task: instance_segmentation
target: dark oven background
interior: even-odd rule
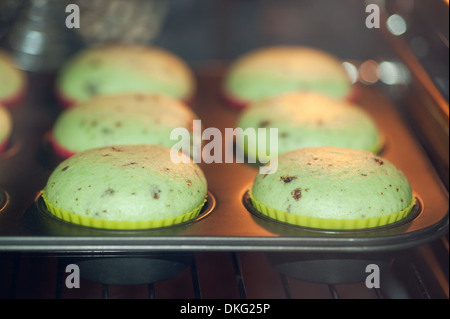
[[[187,61],[197,72],[200,90],[198,103],[211,103],[217,107],[217,114],[199,107],[199,112],[214,123],[214,116],[222,116],[228,125],[235,114],[223,109],[215,97],[223,72],[230,61],[253,48],[277,44],[295,44],[313,46],[333,53],[358,71],[355,81],[367,91],[367,105],[373,112],[375,102],[387,102],[399,116],[406,130],[429,168],[416,173],[419,180],[433,179],[448,202],[448,5],[446,1],[394,0],[379,1],[341,0],[179,0],[163,1],[147,8],[141,1],[20,1],[0,0],[0,45],[13,53],[20,67],[27,70],[32,88],[24,106],[12,110],[25,138],[43,133],[59,111],[49,93],[55,73],[68,56],[85,45],[107,39],[131,40],[123,30],[138,28],[136,42],[155,44],[174,52]],[[0,227],[4,235],[0,245],[0,298],[315,298],[448,298],[448,234],[393,252],[352,258],[350,263],[345,254],[289,250],[280,248],[264,251],[265,246],[247,245],[244,240],[229,249],[206,242],[191,251],[153,251],[150,246],[142,250],[54,249],[45,250],[45,246],[22,248],[19,240],[10,240],[9,233]],[[18,210],[13,214],[20,215],[32,205],[32,196],[39,188],[50,168],[36,165],[38,155],[32,150],[24,149],[19,160],[7,160],[2,163],[0,185],[24,197],[11,198],[11,205]],[[368,289],[362,276],[355,278],[349,275],[354,267],[360,269],[369,259],[384,263],[381,288]],[[74,33],[61,26],[65,16],[60,14],[68,3],[79,3],[83,19],[81,31]],[[80,289],[68,289],[65,283],[67,277],[66,266],[71,263],[84,263],[89,274],[82,280]],[[376,4],[380,9],[380,29],[370,29],[365,25],[367,4]],[[137,274],[143,269],[159,269],[157,278],[135,283],[129,278],[130,266]],[[135,26],[142,14],[152,15],[152,23]],[[381,65],[390,65],[395,79],[383,76]],[[2,221],[11,221],[20,228],[21,219],[5,217]],[[367,72],[377,77],[364,76],[363,66],[371,65]],[[438,229],[445,233],[449,223],[445,223]],[[227,173],[215,173],[214,168],[207,172],[213,176]],[[26,166],[21,171],[17,169],[18,164]],[[217,186],[216,190],[223,191],[225,187]],[[12,243],[19,243],[16,249]]]

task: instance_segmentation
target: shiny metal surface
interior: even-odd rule
[[[37,208],[35,200],[37,194],[44,187],[47,178],[56,164],[45,149],[45,137],[60,109],[54,103],[51,91],[53,79],[49,76],[45,82],[42,77],[36,75],[27,101],[12,110],[16,126],[13,140],[23,138],[23,144],[17,152],[1,161],[0,181],[11,197],[10,205],[0,215],[0,250],[15,251],[25,250],[42,251],[73,251],[96,250],[109,251],[188,250],[192,251],[213,250],[287,250],[317,252],[330,252],[393,251],[419,245],[443,235],[448,228],[448,199],[445,191],[421,148],[388,98],[370,86],[360,86],[363,93],[360,103],[375,119],[386,138],[386,145],[381,155],[395,163],[409,178],[413,188],[424,204],[422,211],[410,222],[391,228],[362,231],[333,233],[281,226],[257,217],[249,212],[244,205],[243,198],[257,173],[257,168],[248,164],[228,163],[200,164],[208,180],[210,190],[216,201],[214,209],[207,217],[191,225],[151,231],[124,232],[88,229],[62,223],[41,213]],[[203,127],[233,128],[238,113],[226,105],[220,98],[220,84],[225,69],[220,66],[210,66],[197,70],[199,92],[192,106],[202,120]]]
[[[13,3],[5,2],[2,6],[4,17],[5,29],[6,40],[18,66],[24,70],[36,72],[56,72],[72,54],[84,46],[115,42],[138,44],[148,44],[158,35],[166,14],[168,2],[160,0],[135,0],[131,1],[121,0],[106,1],[60,0],[25,0],[13,7]],[[72,16],[74,12],[70,6],[76,6],[78,15]],[[0,39],[2,36],[0,23]],[[76,21],[76,28],[72,25]]]
[[[65,22],[66,17],[65,8],[69,1],[47,0],[28,0],[18,9],[17,16],[11,23],[10,29],[6,37],[10,51],[13,55],[18,66],[22,69],[35,72],[55,72],[66,60],[73,53],[80,48],[81,43],[75,36],[72,30],[65,27]]]

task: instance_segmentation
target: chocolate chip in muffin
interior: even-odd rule
[[[115,192],[115,190],[111,188],[106,189],[103,193],[102,196],[102,197],[109,196],[113,195]]]
[[[286,176],[288,177],[281,176],[280,179],[281,180],[285,183],[288,183],[297,178],[297,176]]]
[[[302,197],[302,192],[300,188],[298,188],[294,189],[291,193],[292,197],[297,201]]]
[[[99,67],[102,62],[101,59],[97,58],[92,58],[88,61],[89,65],[93,68],[95,68]]]
[[[155,187],[152,191],[152,197],[155,199],[159,199],[159,195],[161,192],[161,190],[157,187]]]
[[[89,82],[85,85],[85,89],[90,96],[94,96],[94,95],[98,94],[99,90],[97,85],[94,83]]]
[[[113,130],[109,128],[104,127],[103,129],[102,127],[102,133],[107,135],[113,133]]]
[[[128,166],[132,166],[138,164],[137,162],[131,162],[121,165],[124,167]]]
[[[268,126],[270,123],[270,121],[269,120],[265,120],[259,123],[259,127],[263,128]]]
[[[383,160],[382,160],[378,158],[374,158],[375,162],[379,165],[382,166],[384,164]]]

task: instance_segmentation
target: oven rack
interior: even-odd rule
[[[448,299],[449,295],[448,273],[449,269],[448,258],[448,239],[444,237],[432,242],[397,254],[392,260],[388,269],[381,272],[380,288],[367,289],[365,282],[339,283],[312,282],[298,279],[278,272],[270,262],[265,252],[197,252],[192,260],[182,272],[168,279],[158,282],[133,285],[121,285],[96,282],[81,278],[80,288],[66,288],[65,281],[68,275],[65,268],[71,255],[57,255],[37,253],[11,253],[5,252],[0,254],[0,299],[157,299],[197,299],[340,299]]]

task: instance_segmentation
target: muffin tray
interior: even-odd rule
[[[131,231],[122,231],[91,229],[66,223],[48,214],[39,198],[39,192],[44,187],[49,175],[60,161],[48,145],[46,137],[61,108],[57,104],[53,95],[54,75],[29,74],[29,84],[26,100],[11,109],[14,122],[14,129],[10,144],[6,152],[0,155],[0,251],[81,252],[117,252],[132,253],[156,251],[163,252],[185,252],[210,250],[221,251],[235,251],[256,250],[272,252],[291,251],[314,253],[370,253],[402,250],[428,242],[445,234],[448,230],[448,195],[421,147],[391,100],[372,86],[361,86],[361,96],[360,105],[371,114],[385,136],[386,144],[380,155],[390,160],[405,173],[410,180],[418,201],[410,218],[393,225],[373,229],[353,231],[323,231],[286,225],[266,219],[253,210],[246,194],[259,170],[254,165],[235,163],[200,163],[208,181],[209,194],[207,204],[197,219],[189,223],[162,229]],[[229,107],[221,98],[220,85],[224,71],[224,66],[208,66],[197,70],[198,92],[192,107],[202,121],[203,127],[217,127],[223,132],[225,128],[234,128],[239,111]]]

